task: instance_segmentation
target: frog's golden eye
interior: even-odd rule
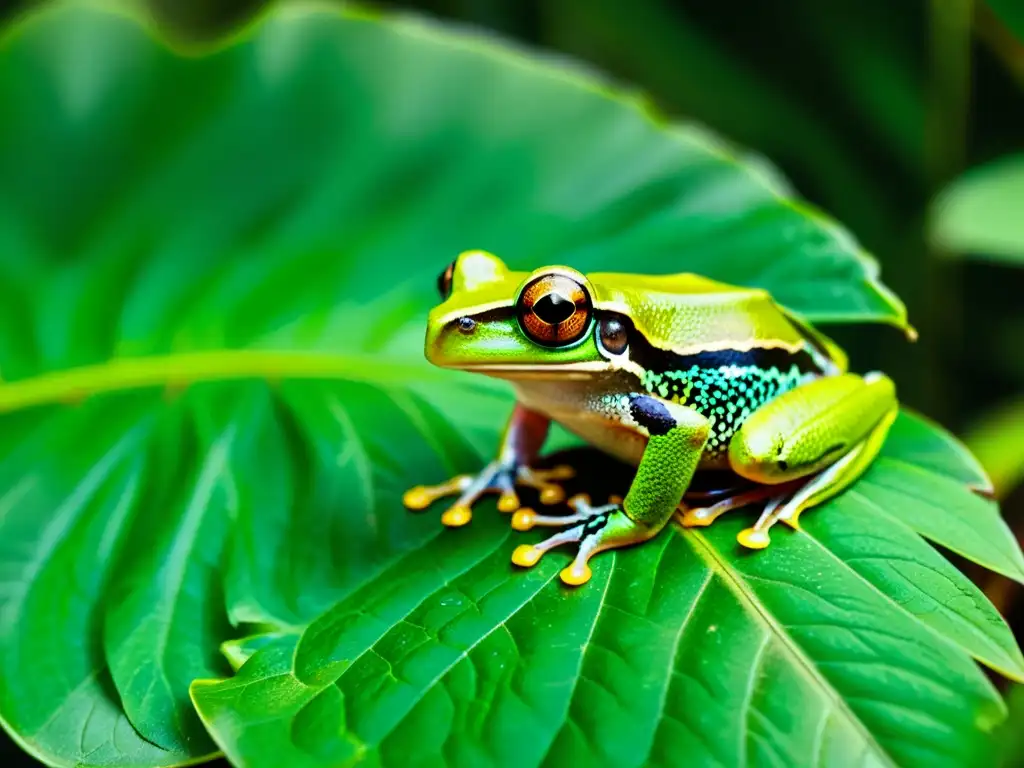
[[[454,271],[456,262],[453,260],[437,278],[437,288],[442,301],[447,300],[451,294],[452,288]]]
[[[592,302],[587,290],[579,283],[568,276],[556,274],[537,277],[523,289],[518,300],[517,311],[520,324],[525,333],[534,341],[545,346],[565,346],[578,340],[586,333],[592,313]]]

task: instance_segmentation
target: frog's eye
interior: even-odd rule
[[[456,262],[453,260],[437,278],[437,288],[442,301],[447,300],[451,294],[452,288],[454,271]]]
[[[628,330],[626,324],[617,317],[611,315],[601,318],[598,324],[597,335],[602,348],[612,355],[622,355],[628,346]]]
[[[545,346],[565,346],[578,340],[586,333],[592,313],[591,299],[587,291],[580,283],[565,275],[551,274],[537,277],[524,288],[519,297],[517,311],[520,324],[525,333],[534,341]]]

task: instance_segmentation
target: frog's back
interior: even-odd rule
[[[598,273],[587,276],[594,288],[596,309],[624,314],[639,332],[629,355],[642,369],[641,387],[652,394],[692,407],[710,420],[713,429],[701,466],[722,466],[729,440],[750,413],[779,395],[818,376],[843,372],[847,359],[839,347],[793,313],[776,304],[766,291],[729,285],[691,274],[652,276]]]
[[[734,286],[689,273],[669,275],[641,275],[606,273],[588,274],[595,291],[595,305],[600,309],[619,312],[631,318],[638,331],[656,347],[682,355],[719,349],[745,349],[768,346],[798,347],[807,341],[807,335],[773,300],[768,292],[761,289]]]

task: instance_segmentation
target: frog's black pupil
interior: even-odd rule
[[[532,311],[543,321],[551,325],[556,325],[569,319],[576,312],[574,302],[556,292],[552,292],[544,295],[533,304]]]

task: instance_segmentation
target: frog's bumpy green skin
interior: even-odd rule
[[[519,399],[504,435],[498,458],[476,476],[461,476],[437,486],[413,488],[404,497],[408,507],[420,510],[442,495],[461,494],[441,518],[449,526],[469,522],[472,504],[485,492],[499,492],[499,510],[513,513],[511,526],[520,531],[543,525],[563,529],[537,544],[517,547],[512,562],[528,568],[556,545],[577,544],[577,556],[561,575],[565,583],[578,586],[590,578],[589,558],[604,550],[641,542],[657,534],[677,510],[696,471],[727,468],[756,485],[703,509],[682,508],[683,526],[709,525],[723,512],[765,500],[762,517],[737,537],[742,546],[757,549],[769,545],[768,529],[779,520],[796,527],[801,512],[843,491],[867,468],[879,451],[898,408],[893,381],[879,372],[862,377],[846,372],[846,355],[832,341],[792,313],[777,306],[764,291],[730,286],[693,275],[582,274],[565,267],[548,267],[529,273],[511,272],[498,257],[480,251],[461,254],[438,279],[442,302],[431,312],[425,345],[427,357],[437,365],[475,371],[511,380]],[[563,494],[556,482],[572,472],[564,466],[543,473],[531,470],[553,419],[592,444],[639,467],[625,499],[594,507],[583,495],[569,500],[572,516],[544,516],[520,507],[515,484],[540,488],[542,504],[560,501]]]

